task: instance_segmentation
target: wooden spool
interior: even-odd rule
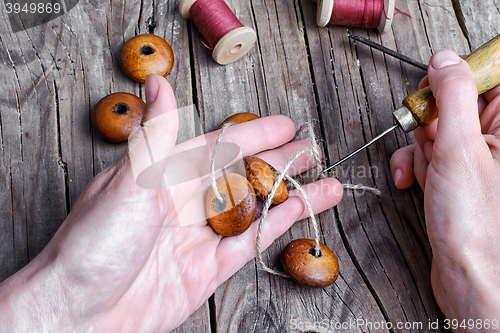
[[[225,34],[213,47],[212,54],[213,59],[219,64],[223,65],[231,63],[243,57],[252,47],[256,41],[257,37],[254,29],[245,26],[234,29]],[[182,0],[179,5],[179,10],[183,18],[190,19],[191,17],[189,10],[196,0]]]
[[[317,5],[317,15],[316,20],[318,26],[322,27],[326,26],[329,22],[332,15],[334,0],[318,0]],[[391,26],[395,8],[395,0],[385,0],[384,6],[385,10],[385,15],[383,12],[381,16],[380,22],[377,28],[380,33],[382,33],[389,30]]]

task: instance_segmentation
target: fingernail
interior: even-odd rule
[[[159,89],[159,85],[157,80],[154,76],[153,74],[149,74],[146,78],[145,83],[145,87],[146,103],[148,104],[152,103],[156,100],[158,93]]]
[[[424,153],[428,162],[430,162],[432,158],[433,145],[433,141],[429,141],[431,140],[424,142]]]
[[[442,68],[460,63],[461,58],[454,52],[450,50],[442,50],[433,55],[431,62],[432,67],[436,69],[442,69]]]
[[[396,186],[397,184],[401,178],[402,174],[402,170],[398,168],[394,173],[394,180]]]

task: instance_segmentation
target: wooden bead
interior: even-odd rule
[[[225,120],[223,121],[219,127],[219,130],[225,124],[229,122],[236,124],[247,122],[253,120],[260,118],[259,116],[252,113],[238,113],[229,117]]]
[[[216,197],[212,187],[209,188],[206,198],[206,213],[209,225],[219,234],[225,236],[234,236],[242,233],[249,228],[255,217],[257,204],[257,199],[254,190],[246,178],[238,174],[232,173],[221,175],[216,181],[216,185],[218,190],[225,202],[222,202]]]
[[[157,74],[165,77],[172,69],[174,62],[174,55],[170,46],[165,40],[158,36],[151,34],[142,34],[134,37],[127,41],[123,46],[120,55],[120,63],[123,70],[128,77],[138,82],[144,82],[148,74]]]
[[[315,241],[310,239],[297,239],[288,244],[282,252],[282,264],[286,273],[297,282],[304,285],[312,287],[325,287],[333,283],[336,279],[339,273],[339,268],[337,259],[330,249],[325,245],[320,243],[320,257],[315,257]]]
[[[278,177],[277,171],[269,164],[263,160],[255,156],[248,156],[243,158],[247,178],[250,183],[253,186],[256,193],[262,200],[266,201],[274,184]],[[288,190],[284,181],[281,181],[273,198],[272,203],[274,205],[280,204],[287,200],[288,196]]]
[[[103,98],[95,105],[92,116],[92,121],[95,128],[100,135],[109,141],[116,143],[127,142],[129,136],[135,128],[141,124],[142,118],[144,113],[145,103],[138,97],[132,94],[126,93],[113,93]]]

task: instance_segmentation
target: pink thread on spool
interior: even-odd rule
[[[323,27],[329,23],[333,25],[340,25],[363,28],[377,28],[381,33],[390,29],[395,7],[395,0],[318,0],[317,7],[317,25]]]
[[[207,41],[212,49],[212,57],[218,63],[223,65],[234,62],[244,56],[251,48],[256,40],[256,32],[251,28],[243,25],[223,0],[182,0],[179,5],[179,10],[182,16],[187,19],[191,18],[200,32]]]

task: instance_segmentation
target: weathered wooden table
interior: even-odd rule
[[[197,105],[204,132],[213,131],[226,116],[239,112],[252,112],[262,115],[283,114],[292,118],[298,126],[311,121],[324,142],[327,163],[335,161],[393,124],[391,112],[406,95],[414,91],[424,72],[349,39],[348,34],[362,35],[426,64],[434,51],[449,48],[465,55],[500,32],[500,0],[396,0],[396,7],[412,16],[395,15],[391,30],[381,35],[377,31],[333,26],[318,28],[315,23],[316,3],[312,0],[227,0],[241,22],[256,29],[258,41],[249,54],[233,64],[222,66],[212,60],[211,53],[200,41],[200,34],[192,22],[183,19],[177,9],[177,1],[157,0],[101,1],[82,1],[61,17],[25,31],[12,32],[4,7],[0,6],[0,91],[1,132],[0,185],[0,281],[24,266],[42,250],[62,222],[86,184],[99,172],[119,159],[127,146],[107,143],[91,128],[90,113],[97,101],[109,93],[125,91],[144,97],[144,86],[133,82],[124,75],[118,66],[118,54],[124,42],[136,34],[150,32],[166,38],[175,52],[175,66],[168,79],[174,88],[179,106]],[[392,331],[431,331],[429,323],[443,318],[434,300],[430,284],[431,249],[426,236],[422,192],[418,186],[402,192],[394,187],[388,160],[396,149],[413,142],[413,136],[397,131],[345,163],[337,174],[340,181],[375,186],[383,192],[381,196],[347,192],[338,206],[319,215],[323,240],[338,256],[341,272],[335,284],[323,289],[308,289],[261,271],[255,261],[250,262],[216,291],[214,295],[175,332],[325,332],[306,323],[315,323],[332,328],[351,322],[404,324],[406,328]],[[291,239],[312,236],[308,223],[298,222],[264,253],[264,259],[271,263]],[[196,135],[190,119],[182,119],[179,142]],[[363,326],[354,328],[346,324],[339,331],[382,331]]]

